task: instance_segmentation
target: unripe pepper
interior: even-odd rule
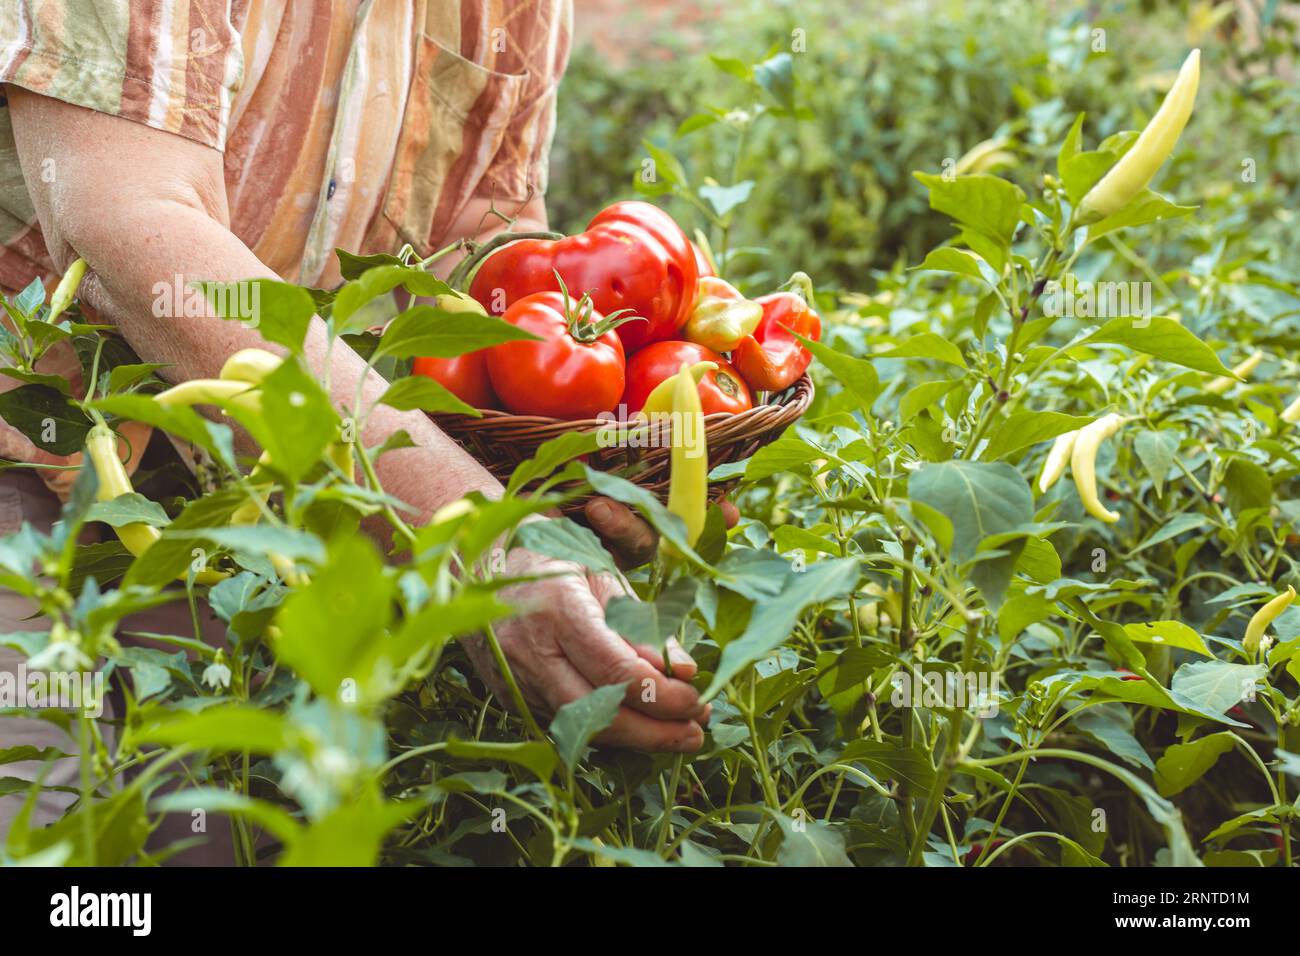
[[[261,383],[264,378],[279,368],[283,361],[281,357],[263,349],[257,348],[246,348],[233,353],[222,366],[219,378],[230,381],[238,381],[256,385]]]
[[[61,278],[51,298],[50,311],[46,321],[53,323],[72,303],[87,270],[87,262],[81,258],[77,258],[69,266],[67,270]]]
[[[1101,443],[1118,431],[1126,419],[1117,413],[1109,413],[1079,430],[1071,452],[1070,466],[1079,496],[1086,511],[1103,522],[1112,523],[1119,521],[1120,515],[1107,509],[1098,498],[1095,470],[1095,462]]]
[[[1200,51],[1196,48],[1188,55],[1176,79],[1159,108],[1132,146],[1082,199],[1077,212],[1077,221],[1083,226],[1115,214],[1144,189],[1170,155],[1191,114],[1199,82]]]
[[[661,382],[650,392],[638,414],[648,418],[658,414],[671,412],[674,408],[678,375],[674,375]],[[690,366],[688,370],[693,381],[698,385],[708,372],[718,369],[717,363],[710,361],[702,361]]]
[[[1253,658],[1260,649],[1263,637],[1268,627],[1295,599],[1296,593],[1293,587],[1288,586],[1286,591],[1280,593],[1255,612],[1248,623],[1243,642],[1243,649]]]
[[[670,484],[667,506],[669,511],[685,522],[687,543],[694,546],[704,528],[706,516],[709,465],[703,412],[697,384],[684,362],[674,379],[673,400],[673,417]]]
[[[812,307],[814,299],[811,281],[805,273],[798,272],[786,283],[789,288],[755,300],[763,307],[763,315],[753,333],[743,338],[733,352],[733,363],[751,389],[773,392],[780,391],[795,383],[805,372],[812,359],[811,352],[796,339],[793,332],[817,342],[821,334],[821,319]]]
[[[1057,437],[1045,461],[1037,483],[1040,493],[1046,493],[1061,477],[1070,461],[1072,452],[1080,430],[1074,430],[1062,434]]]
[[[187,407],[195,405],[219,405],[230,403],[257,415],[261,410],[261,396],[250,383],[242,381],[229,381],[222,379],[193,379],[179,384],[156,395],[155,400],[165,407]]]
[[[133,492],[132,485],[117,451],[117,437],[107,425],[101,422],[92,427],[86,438],[85,456],[95,470],[98,481],[96,499],[104,503]],[[114,528],[117,536],[130,553],[138,557],[148,551],[162,536],[156,527],[142,523],[129,523]],[[205,570],[194,575],[197,583],[211,585],[225,579],[227,575],[223,571]]]
[[[1283,411],[1280,416],[1281,420],[1288,423],[1293,424],[1300,422],[1300,395],[1295,400],[1290,403]]]
[[[701,279],[697,286],[699,296],[685,327],[685,339],[718,352],[728,352],[736,348],[743,338],[754,332],[764,313],[763,305],[746,299],[729,283],[722,279],[710,276]]]
[[[1218,376],[1205,386],[1204,391],[1213,394],[1222,394],[1235,384],[1247,378],[1258,366],[1265,356],[1264,352],[1257,350],[1246,359],[1233,368],[1231,376]]]

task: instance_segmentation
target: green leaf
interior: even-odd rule
[[[661,182],[668,187],[678,186],[685,187],[690,183],[685,170],[675,155],[669,151],[648,140],[643,140],[642,145],[647,152],[654,165],[654,175],[650,182],[657,183]]]
[[[1264,664],[1254,665],[1238,664],[1217,660],[1207,660],[1184,664],[1176,671],[1171,682],[1171,690],[1187,700],[1205,709],[1222,713],[1235,706],[1253,692],[1258,682],[1266,676],[1268,668]]]
[[[382,404],[404,411],[418,409],[433,413],[450,413],[481,417],[481,413],[464,402],[434,379],[421,375],[412,375],[398,380],[389,385],[379,400]]]
[[[844,836],[830,824],[822,820],[808,817],[806,811],[801,811],[800,819],[793,819],[783,814],[774,815],[784,836],[777,857],[778,865],[793,867],[852,867],[853,863],[846,854]]]
[[[959,176],[950,181],[939,175],[914,172],[914,176],[929,188],[930,207],[949,216],[1003,246],[1010,244],[1020,221],[1021,206],[1027,197],[1021,188],[1007,181],[990,175]]]
[[[379,253],[365,256],[353,254],[342,249],[336,249],[335,252],[339,262],[340,274],[345,281],[350,281],[358,279],[368,270],[382,266],[405,266],[405,262],[398,257],[387,253]]]
[[[1221,756],[1233,748],[1237,739],[1234,733],[1225,731],[1208,735],[1188,743],[1170,745],[1157,762],[1155,769],[1157,790],[1164,797],[1172,796],[1184,790],[1211,769]]]
[[[1128,710],[1123,704],[1117,702],[1092,706],[1075,715],[1073,722],[1077,728],[1095,739],[1118,757],[1130,764],[1149,770],[1155,769],[1152,760],[1133,733],[1133,719]]]
[[[418,812],[422,805],[417,800],[398,803],[383,800],[377,786],[366,786],[359,797],[332,810],[293,839],[279,862],[284,867],[367,867],[376,865],[384,837],[394,828]]]
[[[719,218],[725,217],[735,208],[747,201],[755,185],[754,180],[745,180],[728,187],[717,185],[704,185],[698,188],[699,195],[707,201]]]
[[[319,696],[338,701],[345,681],[357,691],[355,699],[363,701],[374,691],[374,669],[390,616],[395,584],[384,572],[383,563],[373,544],[366,538],[357,536],[338,539],[332,549],[329,562],[313,576],[310,584],[291,593],[276,618],[281,634],[272,647],[277,657],[295,670]]]
[[[183,574],[194,559],[193,551],[198,543],[193,539],[181,536],[180,532],[196,529],[218,527],[228,524],[231,514],[247,498],[242,489],[231,489],[203,497],[190,502],[168,527],[167,536],[156,542],[141,556],[137,558],[126,573],[124,584],[156,588]]]
[[[165,363],[131,363],[113,367],[109,376],[109,390],[114,393],[123,391],[142,381],[154,377],[153,373],[160,369],[170,367]]]
[[[215,452],[212,436],[203,418],[191,408],[179,406],[170,408],[162,405],[152,397],[140,394],[122,394],[100,399],[90,404],[94,408],[107,415],[150,425],[211,452]]]
[[[246,818],[273,834],[283,842],[287,843],[297,836],[301,828],[288,812],[273,803],[248,797],[236,792],[216,787],[197,787],[165,793],[150,801],[150,809],[157,813],[179,813],[191,818],[194,810],[202,809],[207,812],[227,814]]]
[[[203,283],[208,299],[218,314],[227,319],[239,321],[257,330],[265,341],[282,345],[296,353],[300,353],[310,323],[316,312],[315,302],[308,291],[298,286],[270,279],[255,279],[231,283]],[[251,314],[240,314],[240,306],[251,306]]]
[[[1157,621],[1146,623],[1136,623],[1124,625],[1124,629],[1132,640],[1139,642],[1178,648],[1192,652],[1208,658],[1214,658],[1212,652],[1208,649],[1200,635],[1189,626],[1178,621]]]
[[[859,561],[850,558],[814,562],[803,572],[790,575],[784,588],[776,596],[757,602],[745,631],[735,640],[726,645],[711,683],[702,696],[704,700],[711,699],[748,665],[764,657],[789,638],[805,609],[845,595],[856,587],[860,570]]]
[[[1034,411],[1018,411],[1003,419],[990,437],[988,444],[980,454],[983,461],[996,461],[1030,445],[1053,439],[1064,433],[1082,428],[1096,419],[1089,416],[1074,416],[1056,412]]]
[[[663,590],[654,601],[642,601],[634,597],[621,596],[610,599],[605,612],[607,625],[632,645],[647,645],[662,650],[668,640],[674,636],[695,605],[698,583],[691,578],[681,578]]]
[[[885,779],[894,779],[907,784],[914,792],[924,792],[933,788],[936,779],[934,769],[930,759],[921,749],[914,747],[909,749],[890,741],[877,741],[866,737],[849,743],[839,758],[841,762],[864,763],[875,776]]]
[[[513,494],[537,479],[547,477],[568,461],[593,453],[602,447],[601,431],[597,430],[588,432],[567,431],[541,445],[531,458],[525,460],[515,467],[507,487],[507,492]]]
[[[773,99],[783,109],[791,113],[795,110],[794,95],[793,58],[789,52],[781,52],[753,66],[753,78]]]
[[[577,563],[596,573],[605,573],[617,576],[619,572],[611,556],[593,531],[567,518],[557,518],[549,520],[528,522],[518,527],[515,538],[522,547],[537,554]]]
[[[1015,531],[1033,520],[1033,500],[1027,481],[1009,464],[956,460],[924,465],[910,477],[908,487],[909,497],[945,515],[953,525],[951,556],[959,565],[974,557],[982,541],[990,536]],[[980,561],[970,572],[971,579],[995,608],[999,606],[1024,545],[1022,538],[999,545],[1005,556]]]
[[[1085,339],[1085,343],[1103,343],[1123,345],[1177,365],[1216,375],[1229,375],[1230,371],[1224,366],[1213,349],[1180,323],[1165,317],[1121,317],[1112,319]]]
[[[374,354],[375,358],[386,357],[404,358],[423,357],[451,358],[509,341],[539,340],[538,336],[520,329],[502,319],[472,311],[451,311],[430,305],[417,305],[399,314],[387,327]]]
[[[228,550],[265,554],[277,554],[292,560],[304,560],[319,564],[325,560],[325,550],[320,540],[312,534],[292,528],[267,525],[250,525],[188,529],[169,528],[164,534],[164,539],[198,539],[208,541]]]
[[[751,67],[740,59],[710,54],[708,59],[721,71],[741,80],[748,82],[753,79],[753,71]]]
[[[1159,431],[1144,429],[1134,437],[1134,450],[1152,480],[1157,495],[1163,494],[1163,484],[1174,463],[1179,444],[1179,437],[1171,431]]]
[[[1254,462],[1242,457],[1235,457],[1229,463],[1224,474],[1223,484],[1228,507],[1234,514],[1239,515],[1250,509],[1269,509],[1273,503],[1273,492],[1272,483],[1268,473],[1264,468]]]
[[[57,389],[38,384],[27,384],[0,394],[0,419],[19,431],[41,450],[57,455],[71,455],[81,450],[92,423],[82,411]]]
[[[1174,516],[1156,530],[1134,550],[1134,554],[1165,541],[1173,539],[1186,532],[1203,528],[1207,526],[1209,522],[1205,516],[1195,513],[1182,513]]]
[[[682,554],[693,560],[699,559],[685,536],[685,525],[681,518],[669,512],[666,507],[653,493],[622,478],[584,466],[584,473],[596,493],[635,507],[657,532]]]
[[[71,391],[68,381],[60,375],[26,371],[22,369],[9,367],[0,367],[0,375],[30,384],[43,386],[54,389],[65,396],[71,397]]]
[[[594,737],[612,724],[623,702],[628,686],[624,684],[600,686],[585,696],[560,707],[550,725],[549,730],[556,743],[561,759],[568,770],[573,771],[588,744]]]
[[[930,251],[923,262],[913,268],[917,271],[933,271],[957,274],[971,278],[988,285],[996,284],[997,273],[978,256],[971,252],[951,247],[940,247]]]
[[[502,761],[519,765],[528,769],[542,781],[548,781],[556,768],[557,757],[555,749],[548,744],[538,741],[503,743],[464,740],[453,737],[447,741],[446,752],[450,757],[471,760]]]
[[[289,747],[294,736],[286,719],[281,713],[244,705],[220,705],[197,712],[157,718],[146,722],[133,732],[133,740],[173,747],[186,746],[224,751],[244,751],[272,755]]]
[[[1197,207],[1177,205],[1150,189],[1145,189],[1117,212],[1087,227],[1087,241],[1091,242],[1105,235],[1122,229],[1186,216],[1196,211]]]
[[[161,506],[140,494],[132,492],[108,501],[96,502],[88,509],[85,520],[103,522],[115,528],[134,523],[146,524],[155,527],[165,527],[171,520]]]
[[[967,365],[960,349],[948,339],[935,333],[927,332],[912,337],[890,350],[872,355],[876,359],[919,358],[939,361],[965,369]]]
[[[339,289],[334,299],[331,316],[336,329],[340,333],[351,330],[349,322],[355,314],[362,313],[363,307],[379,296],[387,294],[400,285],[407,289],[414,296],[430,297],[453,292],[449,285],[421,268],[402,264],[386,264],[369,268],[355,280],[349,282]],[[434,308],[430,306],[416,306],[415,309]]]
[[[249,430],[270,456],[276,470],[293,482],[297,482],[318,463],[326,449],[338,436],[339,421],[328,394],[317,379],[302,368],[297,361],[286,361],[261,382],[261,414],[244,412],[232,406],[226,410]]]
[[[857,399],[863,409],[869,408],[880,390],[878,376],[870,360],[850,356],[836,350],[829,346],[794,333],[803,344],[835,377],[838,382]]]
[[[749,460],[744,471],[744,481],[755,482],[776,474],[793,471],[801,471],[803,466],[826,457],[826,453],[794,434],[789,434],[759,449]]]
[[[1078,113],[1058,152],[1057,162],[1058,173],[1080,152],[1082,127],[1085,117],[1085,113]]]
[[[904,425],[918,413],[934,404],[955,388],[960,383],[953,381],[936,381],[922,383],[909,390],[899,402],[899,425]]]

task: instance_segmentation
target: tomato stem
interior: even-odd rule
[[[512,232],[506,231],[497,234],[485,242],[477,243],[468,239],[461,240],[461,246],[467,250],[467,255],[456,266],[448,277],[448,284],[457,291],[467,291],[469,282],[478,266],[489,256],[503,246],[512,242],[525,239],[540,239],[552,241],[564,238],[564,233],[545,231]]]

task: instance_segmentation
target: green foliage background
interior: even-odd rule
[[[794,31],[802,29],[807,51],[794,57],[799,101],[815,114],[805,123],[759,123],[739,172],[757,184],[735,227],[743,242],[770,248],[770,261],[738,263],[758,279],[782,278],[801,268],[824,286],[866,291],[872,268],[886,268],[901,257],[913,263],[952,233],[949,224],[928,209],[925,191],[911,176],[911,170],[940,171],[945,158],[956,159],[979,142],[1001,134],[1016,137],[1023,162],[1004,176],[1022,182],[1045,167],[1078,111],[1087,113],[1086,133],[1093,143],[1119,130],[1140,128],[1160,100],[1148,78],[1175,69],[1191,45],[1209,47],[1196,121],[1181,142],[1176,165],[1162,174],[1166,189],[1176,189],[1184,203],[1218,203],[1221,218],[1241,217],[1251,204],[1295,211],[1300,169],[1295,130],[1300,126],[1300,90],[1294,72],[1270,73],[1286,63],[1286,20],[1276,20],[1271,41],[1249,52],[1241,32],[1197,32],[1192,3],[1048,3],[932,0],[914,4],[831,2],[794,4],[740,0],[699,21],[698,34],[661,28],[646,46],[677,52],[670,64],[629,51],[615,62],[593,45],[577,48],[561,90],[548,205],[561,229],[576,230],[615,196],[633,196],[630,182],[645,154],[641,139],[671,147],[697,177],[731,168],[732,141],[711,129],[676,140],[676,126],[703,105],[744,106],[734,80],[713,66],[701,52],[753,61],[769,48],[789,49]],[[1293,216],[1260,214],[1250,224],[1267,243],[1290,255]],[[686,225],[701,223],[680,201],[667,207]],[[1241,183],[1241,161],[1256,160],[1257,183]],[[1104,30],[1105,52],[1092,52],[1096,30]],[[1241,4],[1277,15],[1277,3]]]

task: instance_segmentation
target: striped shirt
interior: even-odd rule
[[[327,288],[339,281],[334,248],[367,253],[395,250],[407,242],[426,255],[473,196],[492,197],[508,207],[544,192],[558,83],[568,58],[573,0],[7,0],[0,7],[0,82],[173,133],[223,152],[232,232],[285,280]],[[0,288],[20,289],[37,276],[50,279],[53,271],[18,164],[7,107],[0,106]]]

